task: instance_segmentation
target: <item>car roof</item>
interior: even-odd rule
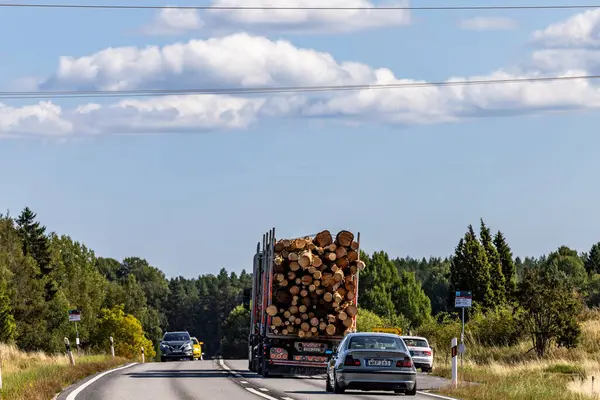
[[[185,334],[189,335],[190,334],[186,331],[174,331],[170,332],[165,332],[165,336],[167,334]]]
[[[389,333],[375,332],[354,332],[356,333],[351,333],[347,335],[350,337],[360,337],[371,336],[369,337],[376,336],[394,338],[399,338],[399,335]]]
[[[419,340],[423,340],[427,342],[429,341],[427,339],[423,337],[413,336],[401,336],[402,339],[410,339]]]

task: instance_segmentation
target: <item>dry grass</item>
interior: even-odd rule
[[[459,368],[459,382],[473,382],[477,384],[466,384],[454,389],[450,388],[441,389],[439,393],[467,400],[600,400],[600,318],[596,314],[582,323],[582,336],[580,345],[575,349],[555,349],[543,360],[538,359],[533,351],[529,352],[532,344],[525,342],[515,347],[505,348],[485,347],[472,344],[466,351],[464,369]],[[436,360],[438,366],[433,373],[450,379],[451,370],[444,354]]]
[[[72,368],[66,355],[49,355],[39,352],[28,353],[22,352],[14,347],[0,344],[0,354],[2,365],[3,384],[2,399],[27,400],[49,400],[59,391],[82,378],[124,363],[127,360],[119,359],[113,360],[108,356],[82,354],[76,357],[76,365]]]

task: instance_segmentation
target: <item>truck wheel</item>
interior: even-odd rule
[[[262,364],[261,372],[261,376],[264,378],[268,378],[269,377],[269,373],[267,365],[264,361]]]

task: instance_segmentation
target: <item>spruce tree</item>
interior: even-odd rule
[[[502,269],[502,265],[500,261],[499,253],[493,243],[490,229],[484,223],[483,218],[480,221],[480,236],[482,245],[485,249],[490,267],[491,288],[493,292],[494,300],[494,304],[497,306],[504,304],[506,300],[506,290],[505,286],[506,284]]]
[[[46,228],[39,223],[36,219],[37,215],[27,206],[22,212],[16,221],[24,255],[32,257],[36,262],[41,274],[40,279],[44,281],[45,297],[47,301],[51,300],[57,292],[57,287],[56,282],[52,279],[51,274],[53,270],[51,263],[51,256],[49,240],[45,233]]]
[[[513,254],[502,232],[498,231],[494,238],[494,244],[498,253],[505,281],[505,290],[507,299],[514,299],[517,285],[517,270],[516,263],[513,259]],[[517,261],[521,264],[521,259],[517,257]]]
[[[600,273],[600,243],[595,243],[592,247],[585,261],[585,268],[588,274],[596,274]]]
[[[451,282],[454,290],[468,290],[472,291],[473,301],[480,303],[484,308],[488,308],[494,304],[494,294],[491,287],[490,266],[485,249],[479,241],[471,224],[469,225],[468,230],[463,239],[460,240],[451,263]]]

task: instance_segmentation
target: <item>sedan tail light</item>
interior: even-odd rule
[[[360,366],[361,364],[360,360],[356,359],[353,358],[352,355],[347,355],[344,360],[344,365],[347,366]]]
[[[396,367],[403,368],[411,368],[412,366],[412,361],[408,358],[403,359],[405,360],[401,360],[397,361],[396,366]]]
[[[425,356],[430,356],[432,355],[431,351],[424,351],[421,353]]]

